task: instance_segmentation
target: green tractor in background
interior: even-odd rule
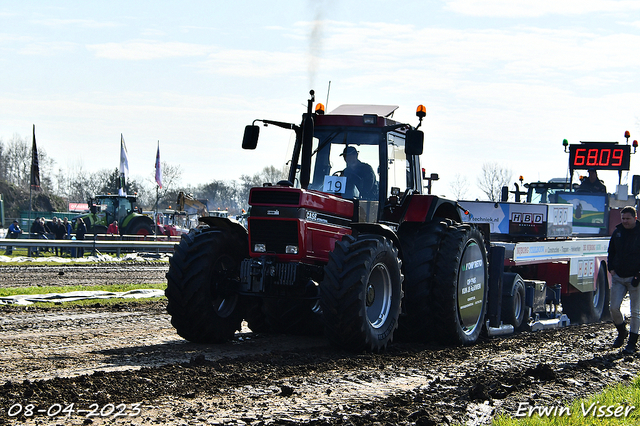
[[[130,195],[126,196],[112,195],[99,195],[94,198],[89,199],[88,203],[90,212],[74,217],[72,226],[75,233],[78,217],[84,221],[87,228],[87,233],[94,234],[106,234],[108,226],[117,219],[120,235],[147,235],[154,234],[154,229],[155,225],[153,219],[141,213],[141,209],[136,206],[136,197]]]

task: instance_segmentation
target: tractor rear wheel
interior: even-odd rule
[[[599,268],[596,284],[596,288],[594,291],[578,293],[573,293],[562,296],[562,304],[563,312],[568,316],[572,323],[590,323],[597,322],[607,317],[609,310],[609,294],[610,290],[607,283],[606,265],[602,263]]]
[[[356,238],[347,234],[341,242],[336,243],[334,251],[330,254],[329,261],[325,269],[325,277],[320,288],[320,301],[327,338],[336,346],[357,351],[381,351],[392,341],[394,331],[397,327],[402,297],[402,285],[403,277],[397,249],[389,239],[378,235],[364,234]]]
[[[138,221],[132,225],[126,233],[132,235],[143,235],[145,236],[154,234],[154,232],[152,226],[146,222]]]
[[[477,228],[462,224],[454,224],[449,226],[444,236],[437,256],[431,301],[431,322],[436,339],[442,344],[455,345],[469,345],[476,342],[482,330],[488,299],[488,280],[487,255],[482,233]]]
[[[179,335],[190,341],[200,343],[219,343],[232,338],[236,330],[241,330],[244,299],[239,296],[236,287],[239,277],[239,264],[248,254],[248,242],[231,233],[217,228],[196,229],[182,236],[180,244],[176,246],[167,275],[168,283],[165,293],[168,299],[167,309],[171,317],[171,321]]]
[[[431,320],[430,298],[431,298],[433,276],[435,271],[435,263],[440,243],[447,229],[447,223],[443,221],[434,221],[415,228],[404,228],[400,233],[403,251],[404,288],[405,296],[403,300],[403,312],[399,319],[400,323],[397,333],[402,339],[428,341],[433,337],[433,327],[429,324]]]

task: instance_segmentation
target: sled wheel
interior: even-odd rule
[[[504,273],[503,285],[506,292],[502,297],[502,310],[501,315],[502,321],[513,326],[516,331],[523,330],[528,323],[530,316],[530,312],[531,308],[527,307],[525,301],[525,285],[521,275],[514,273]]]
[[[600,321],[603,317],[607,317],[608,312],[609,292],[607,281],[606,267],[603,262],[599,267],[595,290],[587,292],[567,294],[562,297],[562,302],[563,312],[568,316],[572,323],[591,323]]]

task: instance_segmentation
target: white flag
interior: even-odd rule
[[[129,170],[128,169],[128,163],[127,152],[125,143],[122,133],[121,136],[121,142],[120,165],[120,169],[119,167],[120,175],[119,196],[126,196],[125,186],[128,175]]]

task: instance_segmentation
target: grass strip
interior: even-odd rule
[[[492,421],[492,426],[575,426],[610,425],[630,426],[640,424],[640,377],[637,377],[629,383],[622,383],[607,387],[600,393],[587,398],[577,400],[569,405],[542,405],[538,406],[527,403],[521,403],[517,411],[508,415],[501,415]]]

